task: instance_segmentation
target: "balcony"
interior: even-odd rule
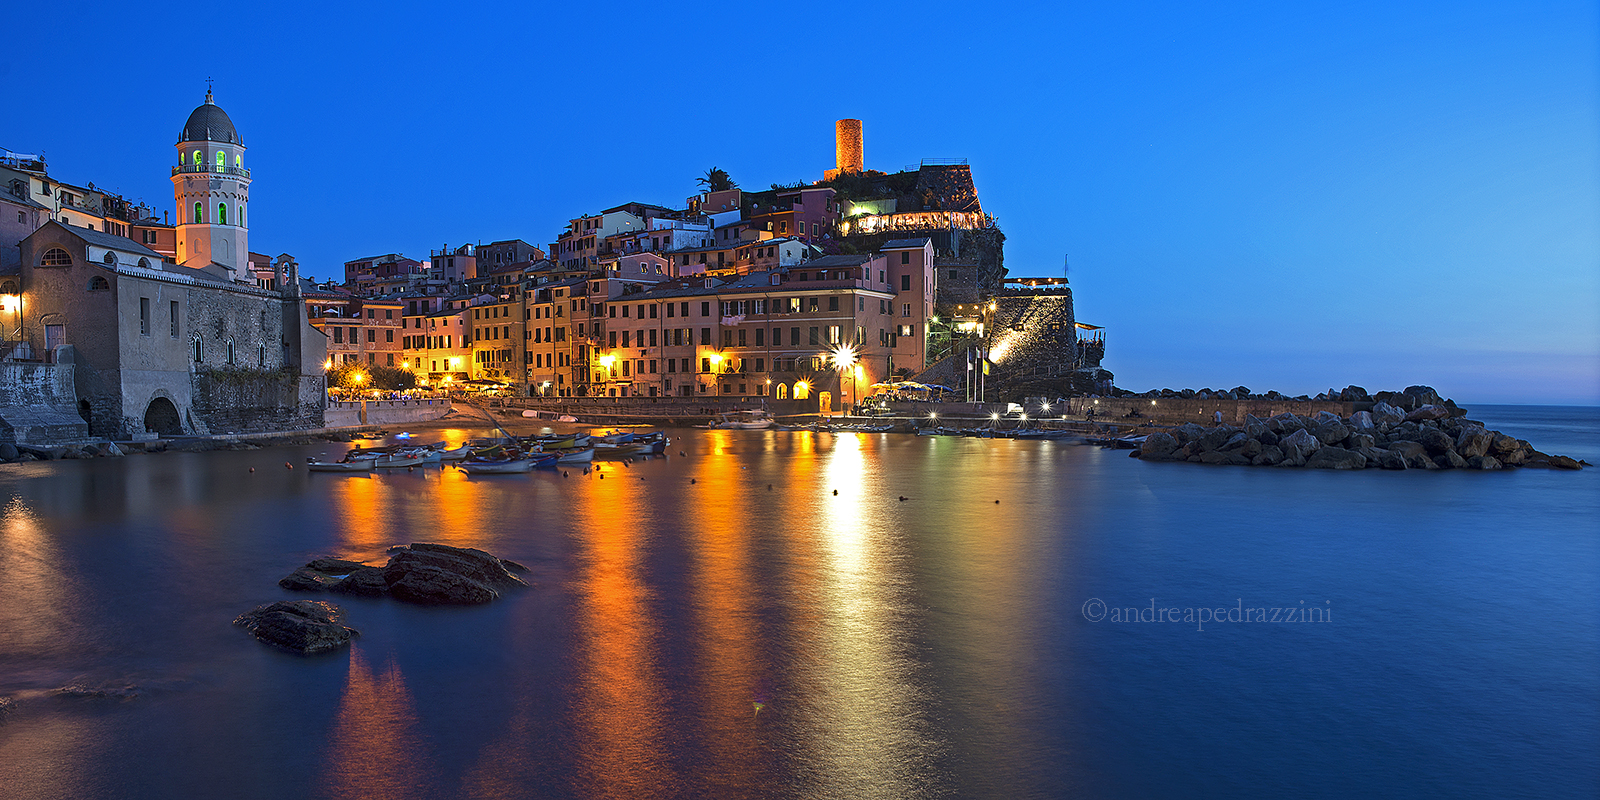
[[[228,175],[250,179],[250,170],[245,168],[207,165],[180,165],[172,168],[171,175],[177,175],[187,173],[207,173]]]

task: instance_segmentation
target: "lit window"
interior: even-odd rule
[[[64,250],[60,248],[50,248],[43,256],[41,260],[41,266],[70,266],[72,262],[70,255]]]
[[[227,208],[225,203],[219,203],[218,210],[218,224],[227,225]]]
[[[216,154],[216,167],[222,168],[226,166],[226,154],[219,150]]]
[[[196,149],[193,153],[193,165],[198,167],[203,165],[203,156],[202,151]]]
[[[194,215],[190,222],[197,223],[203,223],[203,204],[197,201],[194,205]]]

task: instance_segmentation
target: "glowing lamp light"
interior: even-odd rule
[[[1050,403],[1041,403],[1041,412],[1048,412],[1050,409]]]
[[[355,373],[357,374],[352,375],[351,380],[358,385],[364,382],[366,375],[359,373]]]
[[[997,413],[992,413],[991,416],[991,420],[998,420],[1000,415]]]
[[[1027,415],[1025,412],[1020,414],[1020,418],[1023,422],[1027,420]]]
[[[929,417],[929,419],[936,419],[937,415],[936,412],[930,412]]]
[[[0,295],[0,311],[11,312],[21,309],[21,296],[12,294]]]
[[[796,389],[803,392],[805,391],[809,391],[810,386],[808,382],[803,380],[796,383]]]
[[[333,365],[332,358],[326,359],[323,365],[325,370],[331,369]]]
[[[616,361],[615,355],[610,354],[599,357],[599,363],[604,367],[609,368],[613,366]]]

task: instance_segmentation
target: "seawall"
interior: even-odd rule
[[[0,363],[0,443],[46,444],[56,442],[81,441],[89,439],[88,424],[78,412],[73,363]]]
[[[1318,412],[1326,411],[1346,418],[1357,411],[1372,410],[1373,401],[1312,401],[1249,399],[1238,400],[1185,398],[1072,398],[1067,400],[1067,409],[1052,411],[1074,417],[1088,417],[1091,410],[1095,419],[1127,425],[1159,424],[1212,423],[1217,412],[1221,412],[1223,422],[1242,426],[1248,414],[1264,420],[1284,412],[1305,416],[1315,416]],[[1029,407],[1030,415],[1039,409]]]
[[[452,402],[446,399],[418,399],[414,400],[390,400],[359,402],[330,402],[323,415],[325,425],[330,428],[363,425],[399,425],[419,423],[440,419],[453,410]],[[363,404],[366,408],[366,419],[362,422],[361,415]]]

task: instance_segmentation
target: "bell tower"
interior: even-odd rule
[[[172,169],[178,225],[176,259],[180,265],[193,268],[208,268],[215,264],[225,270],[230,280],[249,280],[248,249],[248,191],[251,173],[243,164],[244,146],[229,117],[215,102],[209,87],[204,102],[190,114],[177,142],[178,162]]]

